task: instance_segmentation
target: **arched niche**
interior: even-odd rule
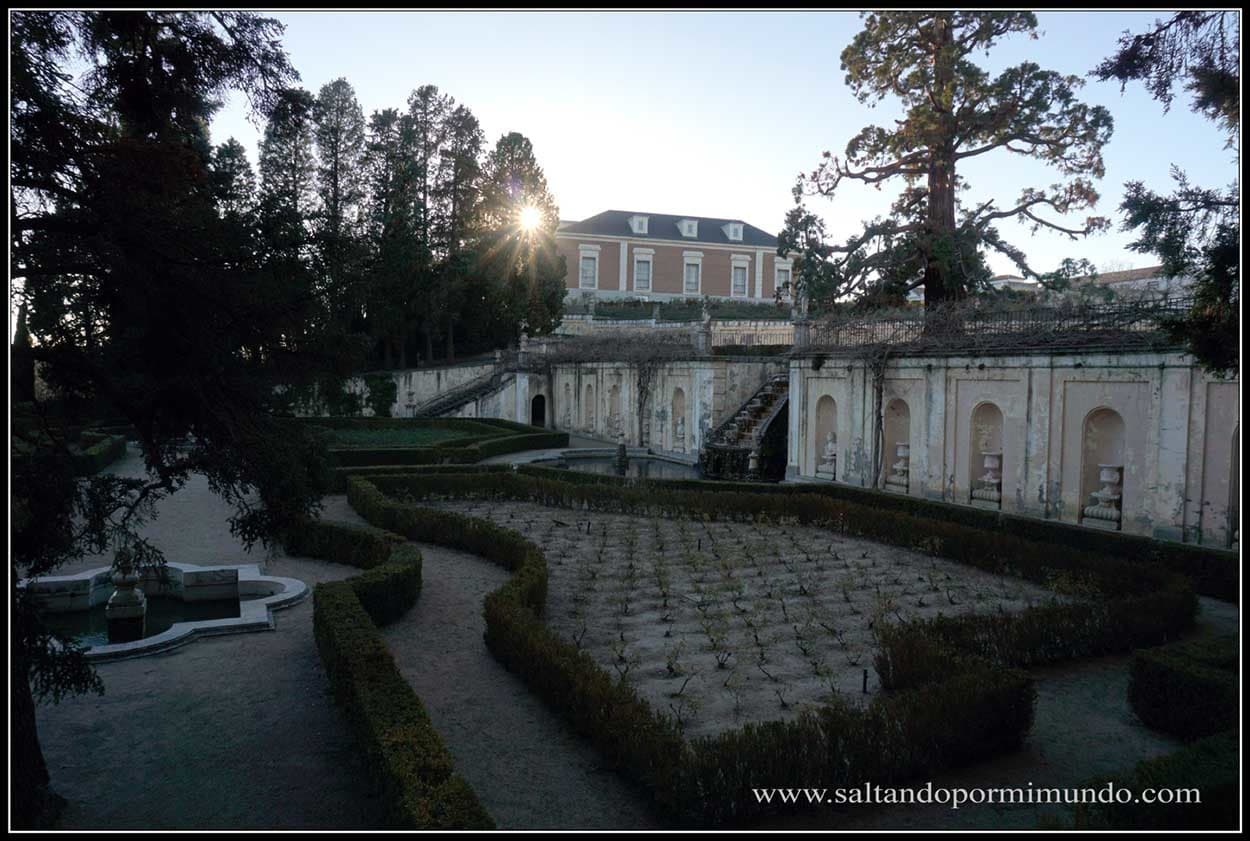
[[[679,387],[674,389],[671,401],[670,422],[670,448],[675,451],[685,452],[687,447],[686,395],[683,389]]]
[[[834,479],[837,475],[836,460],[838,437],[836,401],[829,395],[823,395],[816,401],[815,418],[815,445],[816,471],[819,476]]]
[[[588,383],[585,387],[584,391],[583,410],[583,426],[589,431],[593,432],[595,428],[596,418],[595,393],[593,384]]]
[[[883,463],[885,470],[885,486],[889,489],[904,493],[908,492],[910,484],[911,433],[910,410],[906,401],[900,398],[895,398],[886,405],[883,415]]]
[[[972,411],[968,439],[968,457],[969,497],[973,504],[989,507],[1001,507],[1003,464],[1005,456],[1003,449],[1003,415],[998,406],[991,402],[982,402]]]
[[[1109,408],[1103,407],[1092,411],[1086,416],[1082,429],[1081,508],[1080,521],[1084,524],[1113,529],[1120,529],[1125,499],[1125,448],[1126,432],[1124,420],[1119,413]]]

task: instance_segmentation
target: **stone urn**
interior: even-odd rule
[[[109,643],[131,642],[143,638],[145,629],[146,599],[144,592],[139,586],[139,578],[132,567],[126,566],[114,572],[112,578],[115,588],[107,603],[105,612],[107,625]]]
[[[1002,474],[1001,470],[1002,456],[1001,452],[982,451],[984,475],[978,479],[971,495],[973,501],[991,503],[997,508],[1001,503]]]
[[[1108,528],[1119,529],[1122,512],[1121,506],[1122,496],[1123,465],[1099,465],[1099,480],[1102,484],[1101,488],[1091,494],[1092,504],[1085,507],[1082,512],[1084,518],[1092,525]]]
[[[904,493],[908,492],[910,448],[908,443],[898,442],[896,446],[896,460],[891,467],[891,472],[886,480],[887,487]]]

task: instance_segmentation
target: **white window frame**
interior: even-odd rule
[[[723,229],[727,239],[733,242],[741,242],[743,238],[744,228],[743,223],[733,222],[724,224]]]
[[[682,293],[686,295],[693,294],[702,294],[702,264],[703,252],[688,252],[683,252]],[[698,283],[698,288],[694,290],[688,289],[686,281],[687,267],[692,265],[696,267],[696,271]]]
[[[789,282],[791,286],[789,290],[783,294],[782,300],[790,300],[793,295],[793,261],[789,259],[776,259],[774,265],[774,291],[781,290],[781,283],[779,279],[781,271],[786,271],[789,275]]]
[[[634,248],[634,267],[633,272],[634,276],[633,285],[634,291],[641,292],[651,292],[654,288],[654,249],[642,248]],[[648,275],[648,285],[644,290],[638,286],[638,265],[643,262],[647,263],[649,268]]]
[[[732,254],[730,260],[729,294],[731,298],[747,298],[751,297],[750,255]],[[738,269],[742,269],[744,276],[743,288],[741,294],[734,292],[734,272]]]
[[[685,238],[690,238],[697,239],[698,235],[698,220],[690,219],[683,219],[679,224],[679,232]]]
[[[597,290],[599,288],[600,246],[595,245],[579,244],[579,289],[593,289]],[[592,286],[585,285],[582,269],[583,261],[588,258],[594,259],[594,280]]]
[[[645,216],[637,215],[630,218],[631,230],[635,235],[647,235],[648,231],[649,217]]]

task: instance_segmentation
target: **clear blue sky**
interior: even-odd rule
[[[838,55],[859,29],[859,17],[851,12],[744,12],[273,13],[287,28],[282,41],[305,86],[313,92],[340,75],[353,84],[366,115],[384,107],[403,108],[411,90],[432,83],[476,114],[490,143],[509,130],[530,137],[564,219],[578,219],[609,209],[740,218],[776,234],[792,201],[790,191],[799,172],[814,169],[825,149],[841,154],[848,140],[867,124],[891,119],[889,100],[874,110],[857,103],[844,83]],[[1076,242],[1007,223],[1000,230],[1024,250],[1037,271],[1053,269],[1063,257],[1086,257],[1104,270],[1154,264],[1154,257],[1127,251],[1131,236],[1119,231],[1118,210],[1124,182],[1138,179],[1159,190],[1170,190],[1169,169],[1176,163],[1199,185],[1222,186],[1236,177],[1235,151],[1223,149],[1224,137],[1210,121],[1190,112],[1183,90],[1168,114],[1135,83],[1122,94],[1118,85],[1089,80],[1079,96],[1086,102],[1106,105],[1115,119],[1097,213],[1114,219],[1114,231]],[[1123,30],[1139,32],[1167,12],[1039,12],[1039,40],[1013,35],[980,61],[990,71],[1031,59],[1048,69],[1083,76],[1112,51]],[[1055,171],[1002,151],[967,163],[961,172],[973,186],[965,201],[994,197],[1006,205],[1024,187],[1058,181]],[[809,199],[840,239],[888,208],[894,192],[850,186],[834,200]],[[235,135],[255,155],[260,129],[249,121],[242,98],[230,100],[212,124],[216,143]],[[1010,271],[1006,258],[990,257],[996,271]]]

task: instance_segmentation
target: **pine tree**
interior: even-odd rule
[[[278,385],[294,385],[332,362],[340,347],[315,335],[292,336],[285,325],[309,322],[310,299],[265,277],[240,221],[233,221],[221,201],[206,125],[225,92],[241,90],[260,114],[269,114],[295,75],[279,45],[280,23],[243,12],[26,12],[13,13],[11,49],[11,270],[19,304],[26,305],[33,352],[45,379],[69,408],[81,397],[133,426],[147,469],[145,476],[74,478],[72,460],[55,425],[13,431],[12,579],[47,574],[65,561],[112,549],[117,563],[156,567],[162,556],[136,530],[156,499],[178,490],[195,471],[236,508],[231,527],[246,543],[269,542],[306,518],[319,502],[323,461],[305,435],[276,418]],[[100,688],[81,652],[44,629],[36,609],[14,589],[11,658],[14,702],[12,796],[14,824],[32,826],[50,799],[34,718],[34,700]]]
[[[1191,185],[1184,171],[1173,168],[1176,189],[1168,196],[1149,189],[1141,182],[1128,182],[1122,207],[1125,229],[1139,233],[1130,249],[1159,256],[1168,277],[1189,276],[1195,278],[1194,303],[1187,315],[1169,321],[1170,330],[1207,369],[1215,373],[1235,372],[1240,362],[1240,196],[1238,179],[1221,190]],[[1218,122],[1227,132],[1229,148],[1236,146],[1240,124],[1239,16],[1236,12],[1185,11],[1177,13],[1141,35],[1125,34],[1117,52],[1092,72],[1101,80],[1141,81],[1167,111],[1174,98],[1176,85],[1181,82],[1192,95],[1192,108]]]
[[[555,232],[559,222],[559,213],[529,139],[514,132],[502,136],[487,159],[479,221],[478,272],[490,290],[488,297],[495,302],[497,341],[516,341],[523,323],[530,334],[549,333],[558,323],[563,307],[566,266],[555,245]],[[528,230],[521,225],[521,213],[526,207],[537,211],[538,225]]]
[[[971,60],[975,54],[990,51],[1002,37],[1019,33],[1036,38],[1036,17],[1028,12],[899,12],[864,13],[864,28],[841,54],[847,82],[861,103],[874,103],[890,96],[900,100],[906,113],[893,127],[866,126],[847,145],[844,158],[824,152],[824,161],[795,188],[797,202],[804,193],[833,197],[845,180],[875,185],[899,182],[904,186],[888,217],[869,222],[862,233],[842,244],[828,247],[836,296],[859,295],[885,284],[900,293],[922,285],[929,304],[964,296],[988,276],[981,253],[986,247],[1007,255],[1026,277],[1039,277],[1020,250],[1001,239],[994,223],[1013,218],[1076,238],[1107,228],[1107,220],[1092,216],[1074,225],[1054,218],[1094,207],[1098,196],[1091,179],[1103,176],[1101,149],[1111,134],[1112,120],[1105,108],[1081,104],[1074,94],[1083,81],[1025,62],[991,76]],[[997,197],[963,207],[957,197],[969,185],[957,172],[962,161],[997,152],[1013,153],[1044,162],[1064,176],[1060,184],[1023,190],[1019,197],[1002,205]]]
[[[335,317],[349,329],[359,321],[363,310],[358,288],[363,257],[363,226],[365,130],[365,120],[354,91],[346,79],[340,78],[323,86],[318,95],[314,115],[314,134],[318,156],[317,183],[320,213],[316,221],[316,235],[319,267],[334,305]]]

